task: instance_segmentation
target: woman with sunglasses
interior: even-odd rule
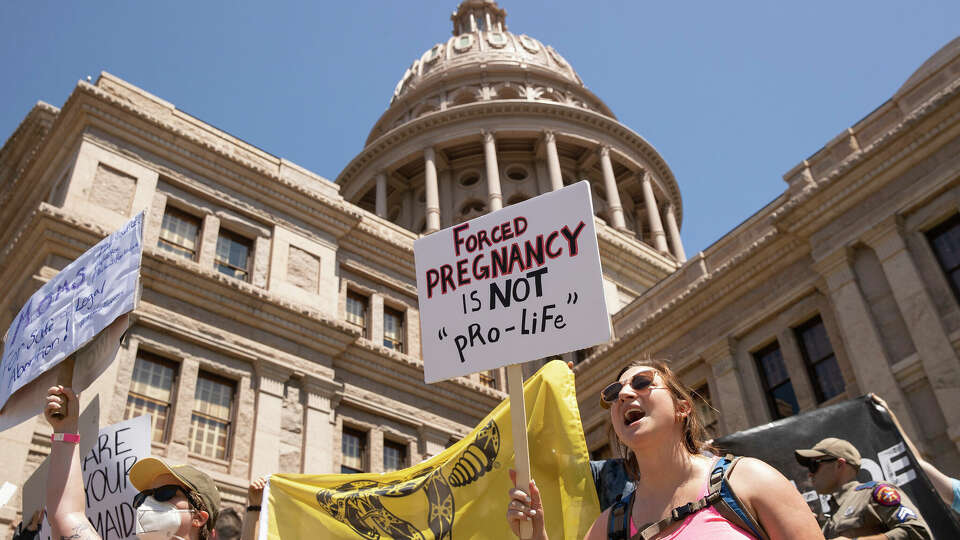
[[[726,519],[711,505],[685,517],[648,530],[644,535],[638,534],[648,526],[670,517],[674,509],[703,498],[708,492],[709,477],[716,459],[703,454],[713,448],[707,443],[703,425],[694,408],[690,390],[686,388],[663,361],[647,360],[631,363],[601,394],[601,405],[609,410],[611,423],[625,458],[625,467],[635,486],[632,502],[626,509],[629,521],[626,537],[648,540],[709,538],[713,540],[756,538]],[[798,491],[779,472],[760,460],[743,458],[729,477],[730,486],[771,540],[823,538],[814,516]],[[545,518],[538,490],[531,480],[528,495],[517,489],[511,489],[507,517],[514,534],[518,534],[519,523],[524,520],[532,522],[535,540],[546,540]],[[595,521],[586,535],[586,540],[602,540],[608,537],[611,509],[606,509]]]
[[[189,465],[169,465],[156,458],[145,458],[137,462],[130,470],[130,482],[140,491],[131,502],[135,512],[135,532],[140,539],[159,540],[208,540],[212,538],[220,502],[219,492],[210,476]],[[79,409],[77,396],[70,388],[55,386],[48,390],[44,415],[53,428],[47,483],[46,501],[47,515],[53,538],[93,540],[101,539],[85,516],[85,499],[78,445],[79,441],[78,424]]]

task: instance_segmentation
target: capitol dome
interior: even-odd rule
[[[607,105],[583,84],[573,67],[554,48],[524,34],[507,31],[505,11],[493,0],[462,0],[452,15],[452,36],[426,50],[406,70],[395,87],[390,104],[372,128],[361,152],[348,163],[335,180],[345,200],[391,223],[418,234],[427,234],[583,180],[590,182],[593,210],[598,219],[601,256],[608,254],[604,264],[616,273],[618,264],[633,274],[644,267],[644,280],[617,285],[621,291],[643,291],[686,260],[679,232],[683,216],[682,200],[676,178],[661,155],[642,136],[617,120]],[[614,303],[628,302],[635,294],[628,292]]]
[[[523,100],[555,102],[594,111],[615,119],[611,110],[587,88],[572,66],[553,47],[525,34],[515,34],[508,31],[505,21],[506,12],[492,0],[464,0],[450,17],[453,24],[452,37],[428,49],[407,68],[395,87],[388,110],[373,128],[367,142],[406,122],[447,107],[462,105],[484,100]],[[495,82],[485,94],[480,81]]]

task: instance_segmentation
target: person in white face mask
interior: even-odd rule
[[[146,458],[137,462],[130,470],[129,478],[132,485],[140,491],[134,498],[132,505],[136,512],[135,532],[140,540],[208,540],[214,537],[214,528],[220,505],[220,496],[212,478],[191,465],[169,465],[158,458]],[[79,409],[77,397],[70,388],[55,386],[48,390],[44,415],[54,430],[49,464],[46,499],[47,514],[53,538],[63,540],[71,539],[96,540],[101,538],[87,520],[85,513],[85,500],[78,446],[78,415]]]

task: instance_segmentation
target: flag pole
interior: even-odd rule
[[[529,495],[529,484],[531,479],[524,397],[522,368],[520,364],[512,364],[507,367],[508,390],[511,408],[512,435],[515,457],[514,465],[517,475],[517,488]],[[533,538],[532,522],[524,520],[519,522],[520,538],[525,539]]]

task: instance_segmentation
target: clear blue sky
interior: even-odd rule
[[[924,60],[960,33],[960,3],[956,0],[871,1],[855,0],[651,2],[634,0],[581,2],[568,1],[502,0],[511,32],[529,34],[554,47],[569,60],[588,86],[627,124],[658,148],[678,178],[684,201],[683,235],[688,254],[702,250],[783,191],[782,174],[889,98]],[[38,99],[61,106],[78,80],[106,70],[170,102],[189,113],[259,147],[332,179],[360,150],[370,128],[385,109],[397,81],[414,58],[451,34],[450,16],[458,0],[274,1],[109,1],[77,2],[37,0],[0,3],[0,140],[5,140]]]

